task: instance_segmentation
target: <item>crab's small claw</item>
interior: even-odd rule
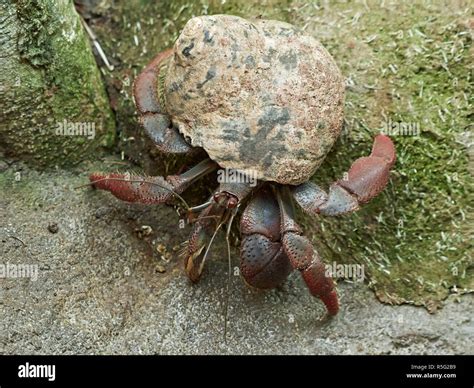
[[[249,184],[236,182],[232,183],[228,182],[222,182],[210,198],[208,202],[193,209],[203,209],[196,220],[186,246],[182,253],[185,257],[185,269],[187,274],[191,281],[196,282],[200,279],[206,259],[213,241],[218,230],[227,222],[231,224],[239,204],[253,190]],[[230,226],[228,226],[228,233],[230,230]]]
[[[375,139],[371,154],[367,157],[361,157],[354,162],[349,170],[345,179],[338,180],[331,185],[328,194],[317,185],[311,182],[307,182],[293,188],[293,194],[296,201],[307,213],[334,216],[358,210],[360,205],[369,201],[376,196],[384,189],[388,182],[390,174],[390,170],[394,164],[396,159],[395,150],[393,143],[389,137],[380,133]]]
[[[359,203],[365,203],[379,194],[384,188],[388,182],[390,170],[396,160],[395,149],[393,142],[389,137],[383,134],[380,134],[375,137],[372,151],[370,156],[357,159],[352,165],[348,173],[347,179],[338,181],[337,184],[344,188],[350,193],[356,196]]]
[[[185,270],[188,277],[193,283],[199,282],[204,266],[205,260],[205,250],[208,238],[208,234],[205,229],[200,223],[196,223],[190,236],[184,251],[185,258],[184,260]]]

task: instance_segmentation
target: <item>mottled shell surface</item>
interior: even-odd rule
[[[173,48],[173,53],[165,63],[158,87],[160,99],[175,126],[193,146],[204,148],[212,159],[222,167],[236,169],[264,180],[287,184],[298,184],[308,180],[321,163],[340,133],[343,119],[344,80],[336,64],[325,48],[316,40],[289,24],[277,21],[265,20],[248,21],[239,17],[227,15],[199,16],[188,21]]]

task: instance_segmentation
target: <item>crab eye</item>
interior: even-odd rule
[[[239,199],[232,194],[227,192],[220,192],[215,194],[213,198],[215,202],[228,209],[232,209],[236,207],[239,203]]]
[[[230,198],[229,196],[227,203],[227,207],[228,209],[232,209],[236,207],[238,204],[238,199],[236,197],[232,196]]]

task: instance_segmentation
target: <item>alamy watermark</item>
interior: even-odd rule
[[[401,121],[393,121],[390,117],[384,118],[385,121],[382,121],[380,126],[377,130],[386,135],[395,137],[400,136],[421,136],[421,127],[420,122],[414,121],[415,122]],[[367,133],[372,133],[372,130],[366,125],[356,120],[352,120],[352,121],[343,126],[341,137],[342,141],[361,140],[367,139],[366,138]]]
[[[18,378],[41,378],[46,379],[49,381],[55,381],[55,365],[49,365],[51,364],[43,365],[37,365],[26,362],[25,364],[19,365],[18,370]]]
[[[4,264],[0,263],[0,278],[16,279],[21,278],[28,278],[35,282],[38,278],[39,269],[38,271],[38,265],[34,264],[16,264],[8,263]]]
[[[238,170],[225,168],[226,169],[221,169],[217,171],[217,179],[218,183],[247,183],[251,187],[255,187],[257,184],[257,174],[255,171],[249,170],[244,173]]]
[[[95,122],[70,122],[65,119],[61,122],[57,122],[56,125],[55,134],[59,136],[81,136],[85,137],[90,140],[92,140],[95,138],[96,132]]]
[[[391,136],[420,136],[420,126],[419,122],[415,122],[393,121],[390,118],[382,124],[382,133]]]
[[[363,282],[365,278],[365,274],[364,265],[356,264],[339,264],[335,262],[331,264],[325,264],[325,275],[328,277],[346,279],[350,279],[357,282]]]

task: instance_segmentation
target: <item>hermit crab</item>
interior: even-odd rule
[[[92,173],[89,179],[94,187],[109,191],[118,198],[130,202],[157,204],[168,202],[206,174],[219,169],[231,172],[240,179],[220,179],[219,184],[207,202],[190,210],[201,212],[196,218],[185,251],[185,272],[194,283],[200,278],[211,241],[223,225],[230,225],[238,209],[243,208],[240,224],[241,240],[241,274],[248,285],[262,289],[273,288],[282,283],[293,269],[299,270],[312,295],[320,297],[331,316],[338,312],[339,304],[333,280],[326,272],[322,260],[295,220],[294,201],[309,215],[335,216],[354,211],[380,193],[388,182],[390,170],[395,161],[395,148],[390,138],[380,133],[375,138],[371,154],[356,160],[342,179],[331,184],[328,191],[309,181],[340,134],[343,122],[344,80],[332,57],[320,43],[290,24],[267,20],[251,21],[229,15],[199,16],[188,21],[172,49],[162,52],[143,70],[134,82],[134,97],[144,130],[162,153],[188,154],[201,147],[209,157],[180,175],[150,177],[115,173]]]

